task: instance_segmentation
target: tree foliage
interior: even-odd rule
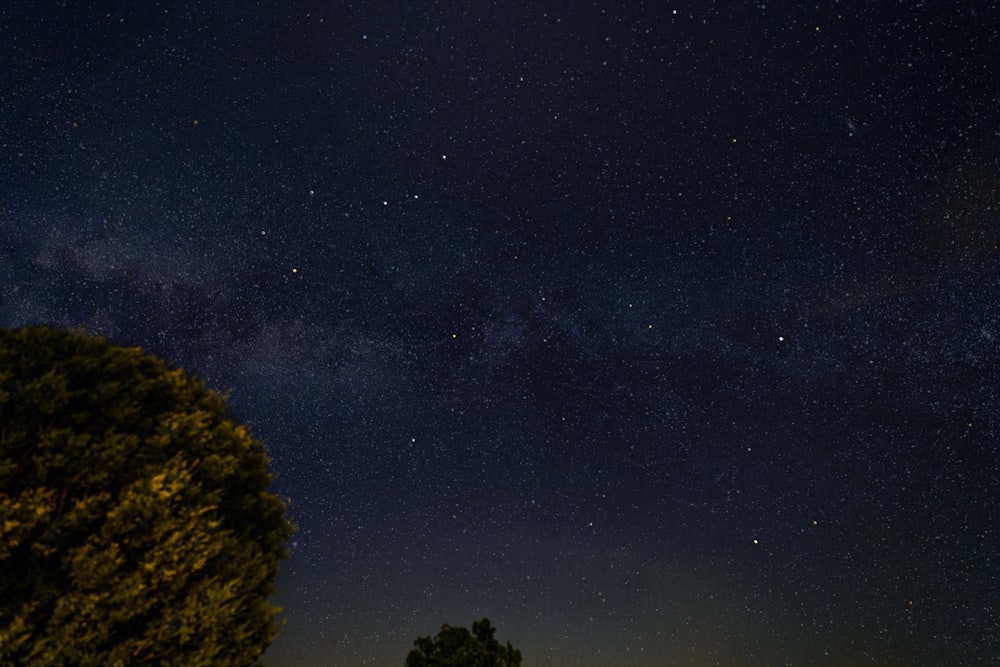
[[[504,647],[493,637],[496,630],[486,617],[472,624],[472,632],[463,627],[453,627],[445,624],[436,637],[421,637],[414,641],[416,648],[410,651],[406,659],[405,667],[518,667],[521,663],[521,652],[513,648],[509,641]]]
[[[244,666],[252,664],[275,637],[277,608],[266,602],[292,527],[285,517],[285,502],[267,490],[271,480],[264,446],[227,417],[224,397],[137,349],[120,348],[87,336],[42,327],[0,332],[0,663],[42,667],[139,665]]]

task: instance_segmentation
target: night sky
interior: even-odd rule
[[[268,667],[400,667],[415,637],[487,616],[532,666],[627,667],[675,665],[979,665],[1000,662],[1000,10],[987,0],[907,2],[455,1],[184,0],[169,2],[8,0],[0,5],[0,326],[45,324],[86,330],[166,359],[230,395],[233,413],[269,445],[276,482],[299,528],[276,584],[287,625],[263,658]]]

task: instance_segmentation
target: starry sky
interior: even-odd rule
[[[487,616],[531,665],[595,667],[682,665],[952,665],[1000,663],[1000,260],[1000,14],[984,0],[777,2],[634,0],[430,1],[210,0],[35,2],[0,4],[0,326],[74,326],[155,354],[231,394],[232,413],[268,444],[279,491],[299,528],[276,583],[287,626],[263,658],[268,667],[400,667],[415,637]]]

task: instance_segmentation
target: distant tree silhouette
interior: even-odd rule
[[[509,642],[504,647],[493,637],[496,630],[486,617],[472,624],[472,634],[465,627],[453,627],[445,624],[436,637],[421,637],[414,641],[416,648],[410,651],[406,659],[405,667],[516,667],[521,665],[522,656],[520,651],[513,648]]]
[[[271,478],[263,445],[226,416],[225,398],[139,350],[117,347],[84,335],[44,328],[14,331],[0,329],[0,664],[33,667],[155,665],[245,667],[253,663],[277,634],[277,608],[266,602],[292,527],[285,517],[285,502],[267,491]]]

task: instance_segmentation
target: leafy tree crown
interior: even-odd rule
[[[471,632],[463,627],[454,627],[444,624],[436,637],[419,637],[414,643],[416,648],[410,651],[406,659],[406,667],[519,667],[522,659],[520,651],[513,648],[509,641],[503,647],[494,637],[495,629],[487,617],[473,623]]]
[[[283,500],[270,492],[269,460],[262,444],[228,417],[224,397],[138,349],[117,347],[85,335],[44,328],[14,330],[0,330],[0,663],[34,667],[154,665],[243,667],[252,664],[277,634],[277,608],[268,603],[279,559],[288,556],[284,545],[292,531]]]

